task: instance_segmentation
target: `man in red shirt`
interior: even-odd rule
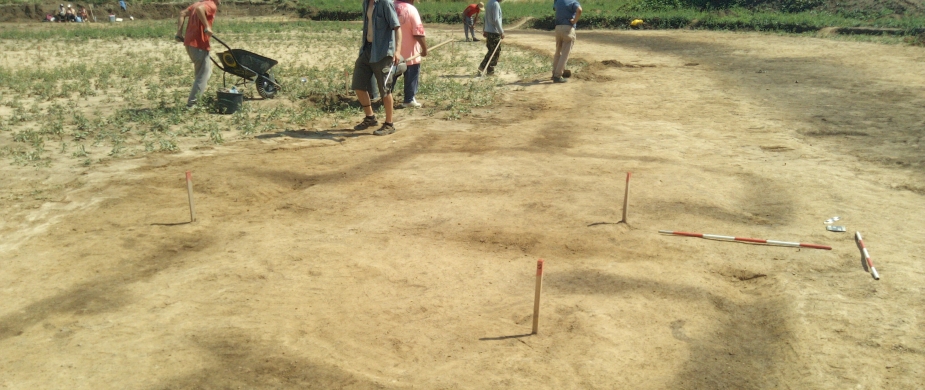
[[[220,0],[202,0],[192,5],[180,12],[178,20],[178,29],[175,38],[178,42],[183,42],[190,58],[194,65],[195,79],[187,103],[187,108],[195,105],[199,97],[205,90],[211,74],[212,66],[209,58],[210,40],[212,33],[212,25]],[[181,35],[187,18],[189,18],[185,33]]]
[[[479,16],[480,11],[484,9],[484,4],[481,2],[477,4],[471,4],[467,6],[463,13],[464,29],[466,37],[466,41],[469,41],[469,34],[471,31],[472,37],[472,41],[480,41],[476,37],[474,26],[477,22],[478,14]]]

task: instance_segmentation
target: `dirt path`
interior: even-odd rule
[[[308,131],[266,135],[206,151],[115,162],[81,174],[2,168],[3,182],[22,187],[20,199],[1,199],[0,282],[4,299],[0,314],[0,387],[11,388],[677,388],[870,388],[913,389],[925,387],[925,330],[922,259],[923,200],[921,137],[925,54],[914,48],[752,34],[663,32],[582,32],[573,54],[593,64],[566,84],[551,84],[547,74],[516,82],[498,105],[457,122],[401,118],[398,132],[389,138]],[[772,247],[658,235],[659,228],[832,245],[832,251]],[[530,336],[535,259],[548,260],[539,336]],[[850,232],[862,231],[883,279],[875,281],[863,270]],[[553,44],[550,32],[511,32],[507,42],[546,51]],[[183,171],[194,171],[198,222],[189,225]],[[626,171],[633,171],[629,224],[619,224]],[[838,214],[849,233],[826,233],[822,221]],[[40,197],[29,196],[27,183],[49,189]]]

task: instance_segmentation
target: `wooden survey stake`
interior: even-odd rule
[[[629,184],[631,175],[631,172],[627,172],[625,190],[623,206],[622,222],[627,223],[628,199]]]
[[[535,297],[532,330],[532,334],[538,334],[539,313],[541,292],[542,288],[543,270],[544,260],[540,258],[537,262],[536,280],[535,291]]]
[[[195,222],[196,220],[194,208],[193,192],[192,185],[191,172],[186,170],[186,179],[188,192],[188,196],[190,209],[191,222]]]

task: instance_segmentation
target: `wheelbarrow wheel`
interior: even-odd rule
[[[266,99],[270,99],[274,98],[279,91],[279,88],[275,85],[275,80],[272,75],[268,75],[264,76],[258,76],[256,83],[256,87],[258,94],[262,97]]]

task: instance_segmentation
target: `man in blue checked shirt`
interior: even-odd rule
[[[375,80],[381,95],[386,117],[381,127],[373,132],[374,135],[387,135],[395,132],[393,121],[393,101],[392,94],[385,87],[389,82],[386,77],[394,77],[399,64],[405,61],[399,55],[402,39],[399,20],[392,0],[363,0],[363,12],[364,18],[361,50],[355,64],[352,82],[352,89],[354,89],[366,116],[362,122],[353,128],[357,130],[364,130],[379,124],[371,106],[369,91],[373,88],[371,77]]]

